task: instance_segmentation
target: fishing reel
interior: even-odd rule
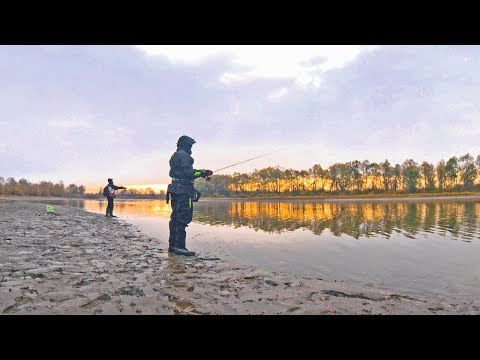
[[[211,179],[212,174],[213,176],[213,171],[209,170],[205,170],[205,171],[207,174],[207,176],[205,178],[206,181],[210,181]]]

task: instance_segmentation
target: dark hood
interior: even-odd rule
[[[190,155],[192,154],[192,150],[191,152],[192,146],[190,145],[184,144],[180,144],[179,146],[178,144],[177,150],[182,150],[186,152]]]

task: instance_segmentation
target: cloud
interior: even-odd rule
[[[89,129],[93,129],[94,127],[89,121],[82,119],[72,119],[68,120],[52,120],[48,122],[48,126],[52,128],[66,129],[83,128]]]
[[[214,169],[260,154],[273,151],[273,155],[240,166],[237,170],[246,171],[270,165],[306,169],[319,161],[324,167],[340,161],[361,160],[403,162],[406,157],[434,162],[459,153],[478,151],[478,109],[480,86],[480,46],[384,46],[380,47],[346,46],[228,46],[144,48],[125,46],[1,46],[0,51],[0,133],[0,176],[43,176],[58,180],[95,185],[111,175],[126,183],[168,183],[168,159],[175,149],[178,136],[189,135],[197,140],[194,150],[195,165]],[[277,152],[286,147],[290,152]]]
[[[142,45],[137,47],[148,55],[163,57],[174,63],[180,63],[197,66],[216,56],[224,56],[230,59],[232,66],[237,67],[223,73],[219,78],[222,83],[227,85],[244,84],[259,79],[294,79],[299,86],[311,86],[318,87],[321,83],[322,74],[330,70],[340,68],[352,61],[362,52],[374,50],[378,47],[370,47],[335,45],[318,45],[314,46],[296,45],[239,45],[217,46],[158,46]]]
[[[288,94],[288,89],[285,87],[282,88],[277,90],[276,90],[267,95],[267,99],[271,101],[274,101],[279,99],[283,97]]]

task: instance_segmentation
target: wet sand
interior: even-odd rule
[[[270,272],[235,262],[225,256],[201,250],[194,259],[168,254],[167,240],[148,237],[135,227],[119,218],[112,219],[76,208],[55,206],[55,214],[47,214],[45,204],[6,199],[0,199],[0,314],[293,314],[480,314],[480,300],[467,297],[451,298],[424,296],[373,286],[361,286],[284,273]]]

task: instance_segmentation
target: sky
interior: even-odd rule
[[[197,140],[192,150],[196,168],[215,170],[266,153],[270,155],[224,170],[219,173],[248,172],[268,166],[278,166],[300,170],[319,164],[325,168],[335,163],[355,160],[377,162],[387,159],[394,164],[411,158],[418,162],[428,161],[435,164],[440,160],[469,153],[475,157],[480,154],[480,100],[480,46],[419,45],[415,46],[227,45],[136,46],[118,45],[19,46],[1,45],[0,50],[0,176],[80,184],[90,187],[103,185],[110,176],[118,184],[168,184],[169,160],[181,135],[187,135]]]

